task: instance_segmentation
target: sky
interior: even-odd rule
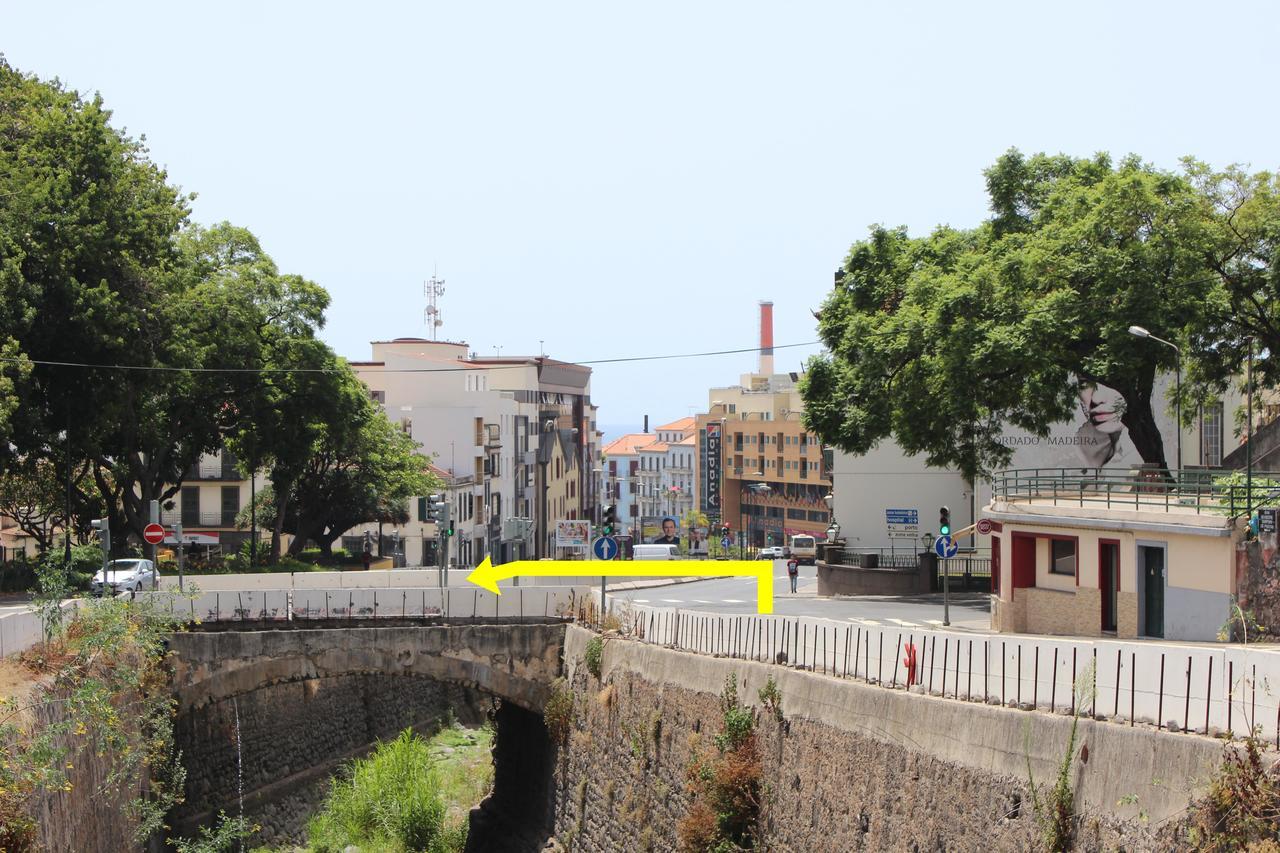
[[[14,67],[104,98],[117,126],[146,137],[152,158],[195,199],[192,218],[206,224],[227,220],[253,230],[282,270],[316,280],[333,296],[324,338],[345,358],[368,359],[371,340],[425,335],[423,283],[434,274],[445,280],[440,337],[466,341],[480,355],[538,354],[576,361],[755,347],[759,299],[773,300],[777,345],[816,342],[813,316],[850,246],[876,222],[924,233],[941,223],[970,228],[988,215],[982,173],[1003,151],[1130,154],[1172,169],[1188,153],[1216,165],[1238,162],[1277,168],[1276,58],[1266,39],[1280,29],[1280,3],[858,3],[646,3],[5,3],[0,50]],[[711,386],[731,384],[757,364],[753,353],[598,366],[591,387],[602,425],[662,424],[705,408]],[[779,350],[777,370],[799,370],[816,345]]]

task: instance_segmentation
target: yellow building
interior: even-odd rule
[[[1246,498],[1243,487],[1216,486],[1206,473],[1184,472],[1174,480],[1162,480],[1145,471],[1060,469],[1040,469],[1033,472],[999,472],[993,479],[993,498],[981,514],[991,528],[993,590],[992,627],[998,631],[1089,636],[1144,637],[1213,641],[1230,616],[1232,598],[1237,592],[1237,547],[1245,534]]]

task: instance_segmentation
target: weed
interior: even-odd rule
[[[593,636],[587,642],[584,653],[584,662],[589,672],[598,680],[601,678],[602,669],[603,647],[603,639],[597,636]]]
[[[1262,756],[1262,748],[1257,736],[1249,736],[1239,748],[1229,744],[1225,748],[1223,762],[1211,783],[1208,793],[1196,810],[1191,840],[1197,849],[1211,851],[1244,850],[1265,850],[1264,844],[1280,835],[1280,780],[1275,769],[1268,767]]]
[[[1047,849],[1056,853],[1071,849],[1074,832],[1074,789],[1072,773],[1076,758],[1076,746],[1078,738],[1078,727],[1081,710],[1089,704],[1096,689],[1095,672],[1092,662],[1080,675],[1073,686],[1076,710],[1073,714],[1068,740],[1053,786],[1046,790],[1035,782],[1031,766],[1029,742],[1026,747],[1028,774],[1034,812],[1040,826],[1043,843]]]
[[[781,722],[783,718],[782,705],[782,694],[774,678],[770,674],[764,687],[759,689],[758,694],[761,703],[771,714],[777,722]]]
[[[565,679],[557,678],[553,683],[543,713],[544,724],[553,742],[563,746],[574,726],[574,695]]]
[[[738,703],[736,675],[729,675],[721,696],[722,731],[714,737],[715,752],[697,748],[686,772],[694,802],[677,827],[678,848],[684,853],[752,849],[756,846],[761,797],[761,764],[756,745],[753,714]]]

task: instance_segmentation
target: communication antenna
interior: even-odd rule
[[[432,342],[437,340],[437,329],[443,325],[441,313],[436,300],[445,293],[445,280],[439,279],[434,269],[432,279],[424,283],[424,291],[427,303],[424,313],[424,321],[429,331]]]

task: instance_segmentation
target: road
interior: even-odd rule
[[[784,561],[774,561],[775,593],[774,611],[777,615],[823,617],[869,626],[878,625],[902,627],[937,628],[943,625],[943,603],[941,594],[901,597],[879,596],[842,597],[819,597],[816,593],[817,582],[813,567],[802,566],[797,594],[791,594]],[[756,581],[750,578],[725,578],[611,592],[611,597],[640,604],[726,614],[747,614],[756,612]],[[951,595],[950,615],[951,629],[987,632],[990,628],[989,596],[983,592]]]

